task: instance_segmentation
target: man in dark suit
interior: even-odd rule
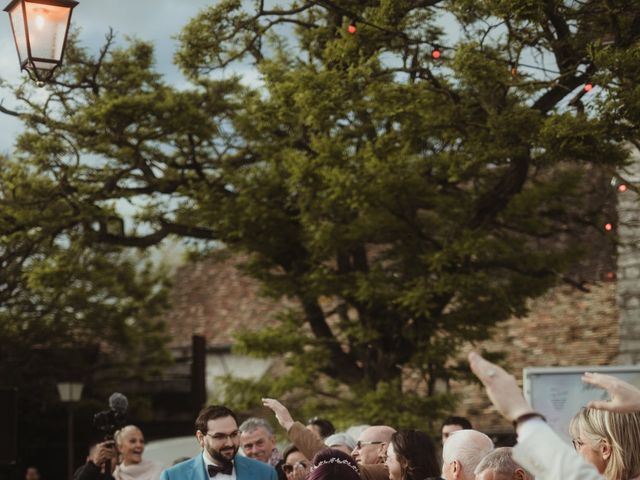
[[[277,480],[276,471],[270,465],[245,457],[237,455],[240,439],[237,418],[234,412],[223,406],[208,406],[201,411],[195,423],[196,437],[203,449],[202,453],[187,461],[178,464],[162,472],[161,480],[207,480],[211,479],[220,480]]]

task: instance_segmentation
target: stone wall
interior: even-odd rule
[[[618,221],[617,233],[618,237],[617,282],[618,286],[617,297],[620,313],[619,321],[620,335],[620,349],[618,363],[623,364],[633,364],[640,363],[640,198],[637,190],[640,186],[640,154],[637,149],[633,149],[632,162],[627,168],[620,172],[622,189],[618,187]]]

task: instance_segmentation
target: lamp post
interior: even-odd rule
[[[79,401],[81,397],[83,387],[83,383],[71,382],[62,382],[57,384],[58,393],[61,401],[67,404],[67,452],[68,480],[72,480],[74,471],[74,434],[73,411],[73,404]]]
[[[73,8],[77,5],[78,1],[68,0],[12,0],[4,10],[8,12],[20,63],[21,70],[26,70],[31,78],[40,83],[44,82],[51,78],[55,68],[61,65]]]

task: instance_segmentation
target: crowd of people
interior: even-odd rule
[[[535,479],[592,480],[640,480],[640,390],[613,376],[585,372],[583,382],[608,391],[611,400],[591,402],[573,417],[570,428],[574,448],[567,444],[547,425],[543,416],[531,409],[513,376],[474,352],[469,357],[471,369],[484,385],[487,393],[498,412],[513,423],[519,439],[515,447],[496,448],[488,435],[473,429],[469,421],[462,417],[450,417],[443,423],[441,456],[430,435],[423,431],[412,429],[397,430],[390,425],[358,426],[344,432],[335,432],[333,425],[325,419],[315,418],[304,424],[294,420],[286,407],[276,399],[265,398],[262,403],[273,412],[277,421],[287,433],[289,445],[282,453],[278,450],[274,428],[268,419],[252,417],[239,424],[236,414],[226,406],[209,406],[202,410],[195,422],[195,436],[203,452],[168,468],[143,458],[144,438],[139,428],[130,425],[117,432],[112,442],[106,441],[92,447],[86,463],[76,471],[75,480],[209,480],[334,480],[531,480]]]

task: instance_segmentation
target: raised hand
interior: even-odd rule
[[[533,410],[524,397],[514,377],[498,366],[488,361],[475,352],[471,352],[468,356],[471,369],[484,385],[487,393],[490,399],[496,408],[503,416],[512,421],[527,413],[533,412]]]
[[[594,386],[606,390],[610,396],[610,400],[598,401],[591,401],[587,404],[587,408],[591,408],[621,413],[628,413],[640,411],[640,390],[632,385],[616,377],[605,374],[586,372],[582,377],[583,382]]]
[[[263,405],[271,409],[275,414],[276,418],[280,424],[284,429],[288,431],[294,423],[294,421],[286,407],[276,399],[266,398],[262,398]]]

